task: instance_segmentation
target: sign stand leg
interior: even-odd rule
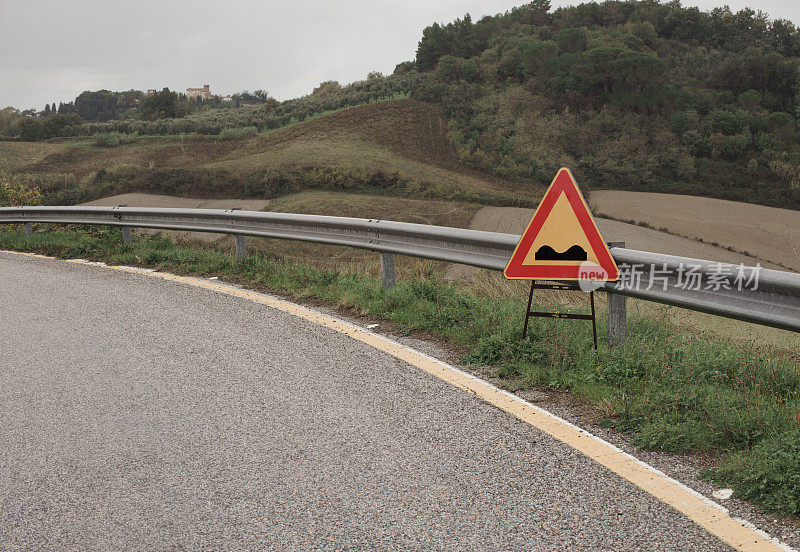
[[[530,316],[530,312],[531,307],[535,281],[531,281],[531,286],[527,306],[522,337],[523,341],[526,338],[528,323]]]
[[[528,321],[530,317],[537,317],[554,318],[592,320],[593,343],[595,351],[597,351],[596,313],[594,299],[594,292],[590,291],[590,296],[591,314],[577,314],[553,312],[537,312],[531,311],[532,299],[534,289],[547,289],[558,290],[579,291],[580,287],[573,283],[553,283],[549,284],[543,283],[536,283],[536,281],[532,280],[525,317],[522,338],[526,338],[528,326]]]
[[[593,336],[594,348],[596,352],[598,348],[597,342],[596,321],[595,312],[594,293],[592,290],[590,293],[591,312]]]

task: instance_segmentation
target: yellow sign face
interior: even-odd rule
[[[587,261],[600,265],[598,259],[565,195],[560,195],[556,201],[550,214],[535,238],[523,264],[533,264],[538,260],[547,260],[558,265],[575,266]],[[559,259],[560,254],[566,257],[581,257],[573,260],[565,259]],[[574,248],[578,245],[579,250]]]

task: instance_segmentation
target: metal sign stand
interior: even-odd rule
[[[532,279],[527,307],[522,338],[525,339],[527,332],[529,317],[559,318],[562,319],[573,319],[592,320],[592,325],[594,346],[595,352],[597,349],[597,340],[594,296],[594,292],[590,291],[591,314],[578,314],[551,312],[541,312],[531,311],[532,298],[534,289],[545,289],[558,290],[581,291],[577,284],[569,283],[538,283]]]

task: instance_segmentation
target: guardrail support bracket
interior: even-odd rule
[[[24,225],[25,234],[29,236],[33,234],[32,223],[27,221]]]
[[[133,244],[132,243],[132,229],[129,227],[122,227],[122,235],[124,244],[129,245]]]

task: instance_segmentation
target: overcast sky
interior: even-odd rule
[[[469,12],[475,21],[484,15],[503,12],[527,0],[284,0],[280,1],[206,0],[141,0],[122,2],[107,0],[0,0],[0,106],[43,109],[45,102],[72,101],[82,90],[125,90],[169,87],[175,91],[210,83],[213,93],[226,94],[244,90],[264,89],[280,100],[307,94],[318,82],[331,79],[346,83],[363,78],[372,69],[390,74],[398,62],[413,59],[422,28],[434,22],[448,22]],[[749,6],[766,11],[771,18],[785,18],[800,24],[800,0],[729,0],[733,11]],[[725,3],[712,0],[683,1],[707,10]],[[574,1],[551,0],[554,7],[579,3]]]

